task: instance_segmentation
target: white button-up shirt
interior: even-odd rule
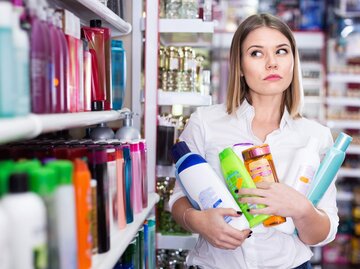
[[[237,143],[251,142],[255,145],[269,144],[277,173],[280,182],[293,186],[294,182],[287,178],[288,171],[295,155],[296,151],[305,146],[311,135],[319,140],[319,154],[321,158],[333,143],[330,130],[316,122],[304,118],[292,119],[286,109],[282,117],[279,128],[268,135],[265,141],[261,141],[253,134],[251,126],[255,112],[253,107],[245,100],[233,116],[226,113],[226,108],[224,104],[198,108],[196,112],[192,114],[190,119],[179,139],[187,143],[191,151],[199,154],[205,158],[221,179],[223,179],[218,154],[224,149]],[[189,254],[187,258],[188,265],[197,265],[207,268],[231,269],[238,268],[272,268],[276,269],[287,268],[293,268],[309,260],[312,254],[309,246],[300,241],[296,234],[288,234],[278,231],[274,228],[264,228],[258,229],[254,227],[252,236],[244,241],[242,245],[235,250],[225,250],[214,247],[200,236],[195,247]],[[324,245],[334,239],[337,231],[338,220],[336,201],[336,188],[333,182],[316,208],[322,209],[328,216],[330,220],[330,231],[326,239],[317,245]],[[185,195],[178,183],[175,187],[169,203],[171,208],[176,200]],[[207,180],[200,175],[193,180]]]

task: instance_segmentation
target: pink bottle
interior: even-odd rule
[[[56,17],[54,17],[54,12],[51,8],[47,10],[47,15],[49,31],[51,43],[52,45],[51,58],[53,62],[53,79],[51,83],[50,81],[51,86],[50,97],[51,102],[50,105],[50,111],[53,113],[58,113],[62,112],[62,107],[63,107],[61,95],[64,92],[63,87],[64,86],[63,79],[63,71],[64,73],[63,64],[63,58],[61,46],[61,42],[59,34],[58,29],[55,25],[56,25]]]
[[[126,221],[125,200],[125,192],[124,171],[124,160],[123,155],[122,146],[120,142],[114,142],[112,143],[115,147],[116,151],[116,159],[117,181],[117,215],[118,227],[119,229],[123,229],[125,228],[127,223]]]
[[[133,201],[132,203],[133,205],[133,209],[135,214],[140,213],[142,210],[142,192],[141,171],[141,157],[140,153],[139,142],[131,142],[130,145],[130,154],[132,162],[132,176],[133,180],[131,188],[132,197]]]
[[[142,192],[142,207],[145,208],[148,206],[148,186],[147,167],[147,149],[145,140],[141,140],[139,143],[140,152],[141,158],[141,172]]]
[[[62,14],[60,13],[56,13],[55,18],[56,16],[58,35],[60,41],[61,55],[62,55],[63,71],[59,74],[63,76],[62,77],[59,82],[63,84],[60,87],[60,93],[58,96],[60,99],[58,103],[60,106],[59,112],[63,113],[66,112],[70,111],[70,104],[69,102],[70,98],[68,88],[69,61],[68,48],[65,36],[63,29],[62,20]]]

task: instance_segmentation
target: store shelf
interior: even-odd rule
[[[322,97],[318,96],[306,96],[304,97],[305,105],[308,104],[318,104],[322,103],[323,100]]]
[[[352,97],[327,97],[326,102],[329,106],[330,105],[347,106],[360,107],[360,98]]]
[[[326,124],[329,128],[346,129],[360,129],[360,121],[354,120],[328,120],[327,119]]]
[[[324,45],[324,33],[322,32],[309,32],[303,31],[305,32],[294,32],[294,36],[297,44],[298,49],[323,49]],[[215,32],[213,41],[214,47],[229,48],[230,48],[232,40],[234,33],[230,32]]]
[[[336,8],[335,7],[334,12],[337,16],[339,16],[343,18],[355,18],[360,17],[360,11],[351,12],[347,12],[342,10],[338,8]]]
[[[346,152],[348,154],[360,154],[360,145],[350,145]]]
[[[83,25],[89,25],[89,21],[93,19],[101,19],[103,22],[103,26],[112,29],[112,36],[117,36],[129,34],[132,29],[132,25],[122,19],[106,6],[97,0],[50,0],[54,3],[59,7],[65,8],[70,11],[76,15],[80,18]]]
[[[178,249],[189,250],[193,249],[196,243],[198,238],[198,234],[194,234],[186,236],[165,235],[163,235],[159,233],[157,233],[157,249]]]
[[[214,23],[210,21],[204,21],[200,19],[159,19],[159,32],[162,33],[213,33],[214,31]]]
[[[331,73],[329,74],[328,74],[327,78],[329,82],[338,83],[360,83],[360,75],[358,74],[337,73]]]
[[[360,168],[341,168],[338,173],[338,176],[341,177],[348,177],[359,178],[360,180]]]
[[[158,105],[179,105],[200,106],[207,106],[212,104],[212,100],[211,96],[207,95],[203,95],[199,93],[189,92],[167,92],[160,90],[158,90]]]
[[[124,118],[124,113],[130,111],[127,109],[116,111],[86,112],[72,113],[50,114],[37,115],[31,114],[28,116],[4,119],[0,119],[0,144],[23,139],[33,138],[43,133],[45,133],[86,126],[97,124],[103,122],[115,121]]]
[[[111,269],[122,255],[128,245],[134,237],[153,208],[155,204],[159,201],[159,196],[155,193],[149,194],[148,207],[138,214],[134,216],[134,220],[133,223],[127,225],[127,228],[123,230],[117,230],[113,236],[111,236],[111,249],[107,253],[94,255],[92,259],[92,269]]]

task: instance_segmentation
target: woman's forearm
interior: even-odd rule
[[[329,218],[326,213],[322,211],[317,209],[312,205],[310,200],[301,211],[302,213],[297,217],[293,217],[294,223],[297,229],[300,240],[306,244],[313,245],[317,244],[326,239],[330,230],[330,222]]]
[[[181,197],[183,198],[179,198],[174,204],[172,208],[172,215],[175,221],[185,229],[188,231],[192,232],[191,229],[186,221],[186,215],[184,217],[184,213],[186,214],[188,210],[193,208],[186,197]]]

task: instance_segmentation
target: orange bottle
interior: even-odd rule
[[[124,176],[124,160],[123,155],[122,146],[120,143],[115,145],[116,153],[116,159],[117,181],[117,215],[118,227],[119,229],[123,229],[125,228],[127,223],[126,219],[125,200]]]
[[[74,159],[74,188],[75,192],[76,214],[77,235],[78,247],[78,269],[90,269],[91,265],[92,245],[90,233],[90,225],[91,203],[91,186],[90,188],[91,175],[86,162],[80,159]]]
[[[244,160],[245,165],[252,178],[255,183],[263,181],[268,182],[279,182],[276,172],[271,153],[269,145],[265,144],[260,146],[255,146],[245,150],[242,153]],[[274,226],[286,222],[286,218],[279,216],[271,216],[263,222],[263,225],[267,227]]]

